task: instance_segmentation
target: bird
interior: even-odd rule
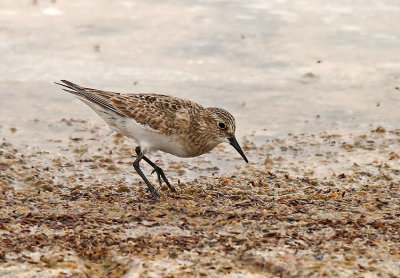
[[[62,83],[54,82],[61,86],[63,90],[74,95],[90,107],[115,131],[123,135],[134,139],[138,145],[135,150],[137,156],[132,165],[147,186],[152,195],[156,199],[160,198],[160,195],[144,174],[140,167],[140,163],[143,159],[154,169],[152,173],[156,172],[160,186],[164,182],[172,192],[176,192],[175,188],[171,185],[163,170],[147,157],[154,151],[160,151],[180,157],[195,157],[211,151],[218,145],[225,142],[233,146],[244,160],[248,164],[248,159],[239,144],[235,136],[235,118],[225,109],[214,107],[204,107],[192,101],[161,94],[126,94],[83,87],[66,80],[61,80]]]

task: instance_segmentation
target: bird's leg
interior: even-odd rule
[[[169,182],[162,169],[163,168],[158,167],[155,163],[150,160],[150,159],[143,155],[143,159],[151,166],[152,166],[154,170],[157,174],[160,186],[162,185],[162,180],[164,180],[164,181],[168,187],[172,192],[176,192],[176,190]],[[141,152],[141,151],[140,147],[137,147],[136,150],[135,150],[138,156]]]
[[[138,155],[136,159],[133,163],[133,166],[137,172],[141,177],[148,187],[154,198],[158,199],[160,196],[157,192],[153,185],[151,184],[141,170],[139,165],[140,161],[144,158],[144,154],[141,152],[139,146],[136,150],[136,151]]]

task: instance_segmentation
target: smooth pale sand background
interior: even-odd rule
[[[25,1],[3,0],[0,5],[0,136],[14,144],[27,144],[46,148],[46,139],[66,139],[71,131],[51,124],[63,118],[86,119],[90,122],[102,124],[102,120],[84,104],[59,89],[53,82],[63,78],[85,86],[122,92],[146,92],[163,93],[194,100],[206,106],[221,106],[232,112],[237,117],[239,137],[255,132],[254,141],[283,136],[290,132],[295,134],[332,130],[343,133],[371,130],[380,125],[388,129],[398,127],[400,92],[396,87],[400,85],[400,2],[395,0],[369,1],[340,0],[332,2],[315,0],[299,1],[109,1],[102,0],[68,1]],[[17,132],[11,133],[11,127],[17,128]]]

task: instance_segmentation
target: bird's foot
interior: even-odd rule
[[[176,192],[176,189],[170,184],[163,171],[160,167],[156,166],[152,172],[151,173],[152,175],[155,171],[157,174],[157,175],[160,187],[162,186],[162,181],[164,181],[168,187],[172,192]]]
[[[159,199],[161,197],[158,193],[156,189],[154,187],[150,188],[149,186],[149,190],[155,199]]]

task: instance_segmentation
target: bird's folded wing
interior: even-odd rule
[[[167,134],[176,131],[178,125],[182,127],[189,126],[191,119],[190,111],[198,111],[205,108],[193,102],[165,95],[155,94],[122,94],[83,87],[66,80],[60,80],[64,83],[55,83],[66,88],[64,90],[73,94],[86,102],[87,101],[97,104],[122,116],[130,118],[143,126],[158,132],[166,133]]]
[[[174,129],[175,125],[174,119],[175,120],[177,111],[182,110],[188,110],[187,103],[183,103],[178,99],[169,96],[153,94],[122,94],[118,96],[114,96],[111,100],[113,106],[121,113],[128,117],[133,119],[140,124],[151,128],[156,131],[168,134]]]

